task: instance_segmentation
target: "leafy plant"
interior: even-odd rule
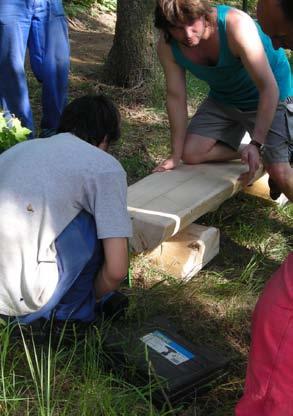
[[[115,12],[117,7],[117,0],[68,0],[64,1],[67,13],[72,14],[72,11],[80,7],[85,9],[89,9],[93,7],[93,6],[97,6],[101,11],[110,12]]]
[[[65,0],[64,2],[65,6],[70,5],[80,5],[85,7],[89,7],[93,6],[96,2],[96,0]]]
[[[0,111],[0,153],[14,145],[27,139],[27,138],[31,131],[28,129],[22,126],[20,120],[13,116],[6,118],[3,111]]]
[[[115,12],[117,8],[117,0],[97,0],[97,3],[100,10],[105,11]]]

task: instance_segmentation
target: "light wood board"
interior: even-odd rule
[[[154,249],[162,242],[168,239],[206,213],[216,209],[222,203],[241,189],[241,184],[238,180],[239,175],[248,169],[240,161],[194,165],[181,165],[175,170],[149,175],[128,188],[128,210],[132,219],[133,227],[133,236],[130,240],[130,246],[133,252],[137,253]],[[262,169],[258,171],[257,178],[262,175]]]

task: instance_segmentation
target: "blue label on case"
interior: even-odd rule
[[[175,342],[160,331],[157,330],[148,334],[147,334],[139,339],[147,345],[147,346],[151,348],[157,352],[169,361],[176,365],[179,365],[194,358],[194,354],[189,351],[181,345]]]

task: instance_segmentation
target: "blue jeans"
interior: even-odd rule
[[[103,264],[104,258],[102,242],[97,239],[96,225],[93,217],[83,210],[65,229],[55,241],[55,245],[57,253],[57,260],[59,275],[59,280],[56,288],[48,303],[39,310],[23,317],[18,317],[19,322],[28,324],[39,318],[49,319],[53,316],[59,320],[66,320],[71,319],[86,322],[92,322],[95,318],[96,303],[94,283],[97,273]]]
[[[35,76],[42,85],[42,103],[43,113],[41,123],[41,129],[56,129],[59,124],[60,116],[66,104],[69,67],[69,48],[67,23],[61,0],[0,0],[0,108],[10,112],[20,119],[23,125],[34,132],[33,118],[29,100],[28,87],[24,67],[24,63],[27,46],[29,50],[31,67]]]

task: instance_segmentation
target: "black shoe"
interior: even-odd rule
[[[270,195],[271,199],[275,201],[276,200],[280,197],[281,193],[282,193],[278,186],[271,177],[269,177],[268,182],[268,183],[270,190]]]
[[[9,337],[12,342],[29,342],[32,340],[37,345],[42,345],[47,343],[48,339],[48,331],[45,319],[41,318],[38,319],[29,324],[21,324],[17,321],[15,317],[12,317],[12,320],[8,318],[6,322],[7,326],[6,328],[9,333]]]
[[[96,311],[97,317],[102,315],[104,319],[119,319],[124,316],[126,312],[129,305],[129,301],[128,297],[124,294],[118,291],[113,291],[102,298],[96,305]]]
[[[61,342],[66,344],[70,344],[83,339],[88,331],[90,327],[90,322],[83,322],[79,320],[53,320],[53,322],[51,325],[50,332],[53,337],[55,337],[55,341]],[[50,324],[50,321],[47,322]]]

